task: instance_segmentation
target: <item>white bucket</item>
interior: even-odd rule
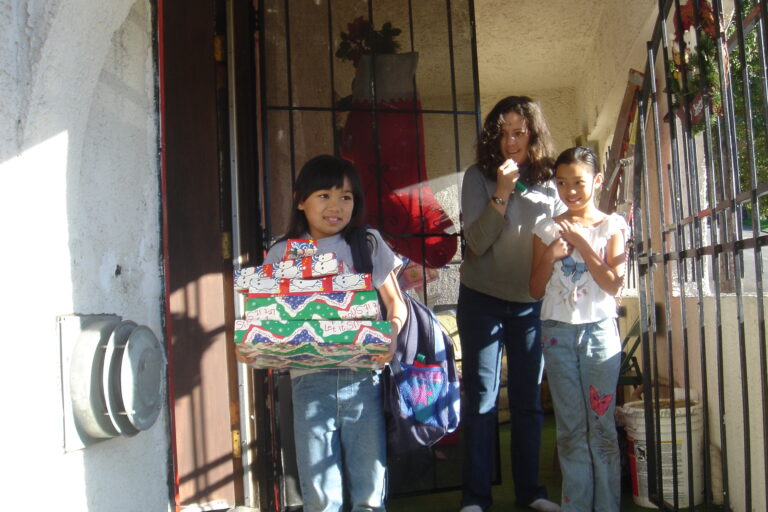
[[[662,477],[662,492],[661,497],[665,503],[673,505],[674,498],[673,450],[677,455],[677,480],[678,506],[681,508],[690,506],[689,492],[689,477],[692,478],[694,491],[693,505],[702,504],[704,497],[702,458],[703,451],[702,432],[702,406],[696,402],[691,401],[692,459],[693,474],[689,475],[687,458],[688,454],[688,438],[685,403],[683,400],[676,400],[675,407],[676,444],[672,442],[671,414],[668,399],[662,399],[659,413],[661,434],[660,444]],[[628,451],[634,503],[640,506],[651,508],[658,508],[649,500],[648,483],[647,448],[644,409],[644,401],[627,402],[619,411],[624,420],[628,443]]]

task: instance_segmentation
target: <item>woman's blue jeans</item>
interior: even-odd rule
[[[562,512],[592,511],[599,512],[618,512],[620,505],[620,457],[614,413],[622,347],[615,320],[610,318],[597,322],[577,325],[548,320],[542,322],[542,344],[547,370],[547,376],[556,415],[558,456],[563,477],[562,488]]]
[[[510,413],[512,470],[517,503],[525,506],[539,498],[546,498],[546,489],[538,484],[540,448],[543,415],[540,402],[540,387],[543,365],[540,341],[540,303],[514,303],[489,296],[462,285],[459,292],[457,312],[457,323],[462,349],[462,380],[465,401],[462,405],[464,452],[462,506],[477,505],[485,510],[492,505],[492,474],[495,457],[494,448],[498,421],[497,402],[499,391],[503,346],[507,356],[507,383]]]
[[[305,512],[341,512],[346,494],[349,498],[352,512],[381,512],[385,510],[384,503],[386,488],[386,439],[380,371],[328,370],[292,378],[292,392],[294,419],[294,432],[299,476]]]

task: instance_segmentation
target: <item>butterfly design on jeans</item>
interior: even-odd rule
[[[596,388],[590,384],[589,390],[590,406],[599,416],[602,416],[608,409],[615,395],[611,394],[600,395]]]
[[[579,281],[584,273],[588,271],[586,264],[583,262],[576,262],[570,254],[561,260],[562,266],[562,272],[566,277],[571,276],[571,279],[574,283]]]

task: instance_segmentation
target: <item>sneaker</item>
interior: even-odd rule
[[[459,512],[483,512],[483,509],[478,505],[469,505],[462,507]]]
[[[528,507],[539,512],[560,512],[561,509],[559,505],[546,499],[541,498],[535,500],[528,505]]]

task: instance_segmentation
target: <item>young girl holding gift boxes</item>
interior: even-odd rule
[[[386,484],[386,439],[380,370],[333,369],[329,370],[293,370],[291,374],[295,441],[304,512],[341,512],[346,494],[352,511],[384,511]],[[288,239],[316,239],[318,254],[333,252],[338,260],[353,266],[352,250],[349,242],[364,223],[364,197],[358,173],[352,164],[340,158],[322,155],[309,160],[302,168],[294,185],[293,203],[287,235],[269,250],[264,263],[276,263],[282,259]],[[367,229],[373,265],[372,281],[386,310],[392,328],[390,353],[378,357],[382,365],[392,357],[398,334],[406,319],[407,311],[395,275],[401,261],[387,245],[375,229]]]
[[[532,298],[543,298],[541,313],[542,327],[541,341],[556,418],[558,455],[563,476],[562,489],[562,511],[620,511],[620,464],[614,415],[616,391],[622,347],[616,324],[617,306],[615,298],[622,288],[625,270],[625,243],[629,227],[619,214],[606,215],[595,207],[595,192],[603,180],[595,154],[587,148],[575,147],[561,153],[555,163],[555,180],[559,195],[568,208],[564,214],[538,222],[534,229],[530,290]]]

